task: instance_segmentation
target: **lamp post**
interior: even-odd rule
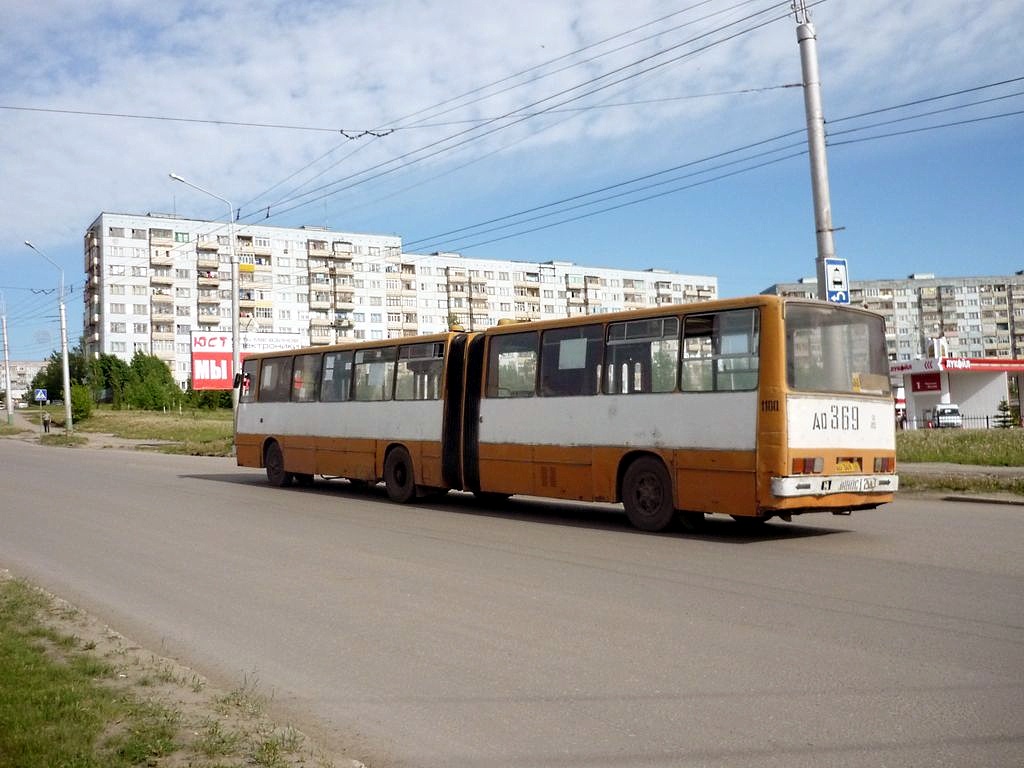
[[[59,312],[63,374],[63,396],[65,412],[65,434],[70,435],[73,429],[71,403],[71,393],[66,318],[64,298],[64,269],[30,242],[26,240],[24,244],[41,256],[59,271],[60,275],[59,292]]]
[[[239,388],[233,384],[240,370],[239,296],[238,292],[239,276],[239,264],[235,249],[233,224],[234,210],[230,201],[172,172],[169,177],[225,203],[228,210],[228,227],[229,249],[231,269],[232,357],[232,408],[237,428],[237,411],[239,396]]]

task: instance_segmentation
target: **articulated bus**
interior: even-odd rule
[[[677,517],[690,525],[713,513],[752,523],[812,512],[844,514],[890,502],[899,484],[895,469],[895,424],[882,316],[867,311],[812,301],[759,296],[546,321],[506,323],[486,330],[358,342],[255,355],[244,359],[236,437],[238,465],[264,468],[272,485],[309,484],[315,476],[344,478],[359,486],[383,482],[390,499],[405,503],[421,495],[460,489],[493,500],[519,494],[562,499],[622,503],[632,524],[645,531],[661,531]]]

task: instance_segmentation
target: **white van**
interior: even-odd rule
[[[958,405],[954,404],[941,404],[936,406],[933,412],[933,426],[937,428],[962,428],[963,424],[962,415]]]

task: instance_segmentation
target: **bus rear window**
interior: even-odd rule
[[[881,317],[835,307],[788,304],[786,310],[786,347],[787,379],[790,388],[802,391],[886,395],[890,393],[889,366],[884,333],[884,321]]]

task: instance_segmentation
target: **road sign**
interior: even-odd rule
[[[825,267],[826,289],[827,301],[834,303],[845,304],[850,304],[850,296],[847,261],[840,258],[826,258],[824,261]]]
[[[34,389],[34,400],[37,402],[44,402],[48,400],[47,391],[46,389]]]

